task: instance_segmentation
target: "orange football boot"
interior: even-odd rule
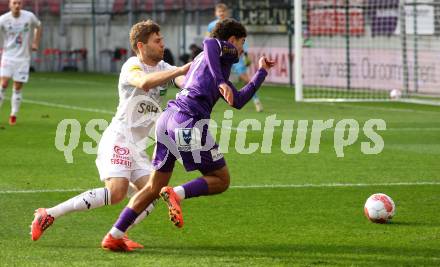
[[[34,216],[35,216],[33,221],[31,225],[31,237],[33,241],[34,241],[38,240],[46,229],[53,224],[55,218],[50,215],[48,215],[45,208],[40,208],[36,210],[35,211]]]
[[[131,248],[125,243],[123,238],[119,239],[114,238],[109,232],[104,238],[101,243],[101,246],[103,249],[118,252],[128,252],[134,250]]]
[[[143,249],[144,247],[143,245],[132,240],[128,238],[127,234],[125,234],[123,238],[123,240],[128,247],[132,249]]]
[[[174,191],[172,187],[163,187],[161,190],[160,195],[162,199],[166,202],[168,206],[170,219],[174,224],[176,227],[181,228],[183,227],[183,216],[182,211],[180,205],[180,201],[179,197]]]
[[[17,123],[16,122],[17,119],[15,115],[11,115],[9,118],[9,123],[12,127],[13,126]]]

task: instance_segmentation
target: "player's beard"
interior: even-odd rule
[[[161,51],[156,52],[158,53],[150,53],[148,56],[150,59],[158,63],[159,62],[162,60],[163,60],[164,53],[163,50]]]
[[[12,13],[13,17],[17,17],[20,16],[20,8],[15,9],[15,7],[12,11]]]

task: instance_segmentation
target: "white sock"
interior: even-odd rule
[[[6,88],[0,88],[0,107],[1,107],[4,101],[5,96]]]
[[[122,237],[126,234],[115,227],[113,226],[109,232],[114,238],[119,239],[124,238]]]
[[[19,90],[13,89],[13,93],[11,99],[11,115],[15,116],[18,112],[19,111],[22,100],[22,95],[21,90]]]
[[[98,189],[93,189],[82,193],[62,203],[61,203],[54,207],[47,209],[47,213],[55,218],[57,218],[71,212],[76,211],[80,211],[92,209],[111,204],[111,195],[107,188],[96,188]]]
[[[180,200],[186,199],[185,198],[185,191],[183,187],[181,186],[177,186],[173,188],[174,192],[179,196]]]
[[[133,226],[138,224],[139,223],[154,210],[155,206],[157,202],[157,200],[154,200],[145,210],[141,212],[134,222],[128,229],[131,229]]]

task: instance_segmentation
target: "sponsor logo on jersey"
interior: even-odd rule
[[[212,160],[214,161],[221,160],[219,159],[223,158],[223,154],[219,152],[217,148],[215,148],[211,150],[211,152]]]
[[[200,132],[198,128],[179,128],[177,129],[176,130],[176,136],[177,146],[179,151],[191,151],[196,150],[201,148],[201,145]]]
[[[237,50],[235,48],[231,48],[226,46],[223,46],[222,49],[222,54],[224,55],[228,55],[237,56]]]
[[[110,159],[111,164],[116,165],[122,165],[127,167],[130,168],[132,164],[132,161],[131,161],[129,156],[127,156],[130,152],[128,148],[115,145],[113,150],[114,150],[115,154],[114,152],[112,159]]]
[[[139,104],[138,113],[144,114],[151,113],[159,113],[160,111],[160,110],[157,106],[153,104],[150,104],[143,102]]]
[[[125,147],[120,147],[116,145],[115,144],[113,151],[114,149],[114,152],[118,155],[122,156],[124,155],[128,155],[129,153],[129,149]]]
[[[110,161],[112,165],[121,165],[126,167],[129,168],[131,167],[132,163],[128,158],[121,158],[115,157],[117,158],[112,158]]]

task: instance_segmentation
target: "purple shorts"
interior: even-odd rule
[[[199,120],[187,114],[171,109],[166,109],[160,116],[156,124],[156,145],[152,161],[155,169],[164,172],[172,172],[176,160],[181,159],[186,170],[189,171],[198,170],[203,174],[222,168],[226,165],[223,155],[218,151],[218,147],[208,130],[209,120]]]

